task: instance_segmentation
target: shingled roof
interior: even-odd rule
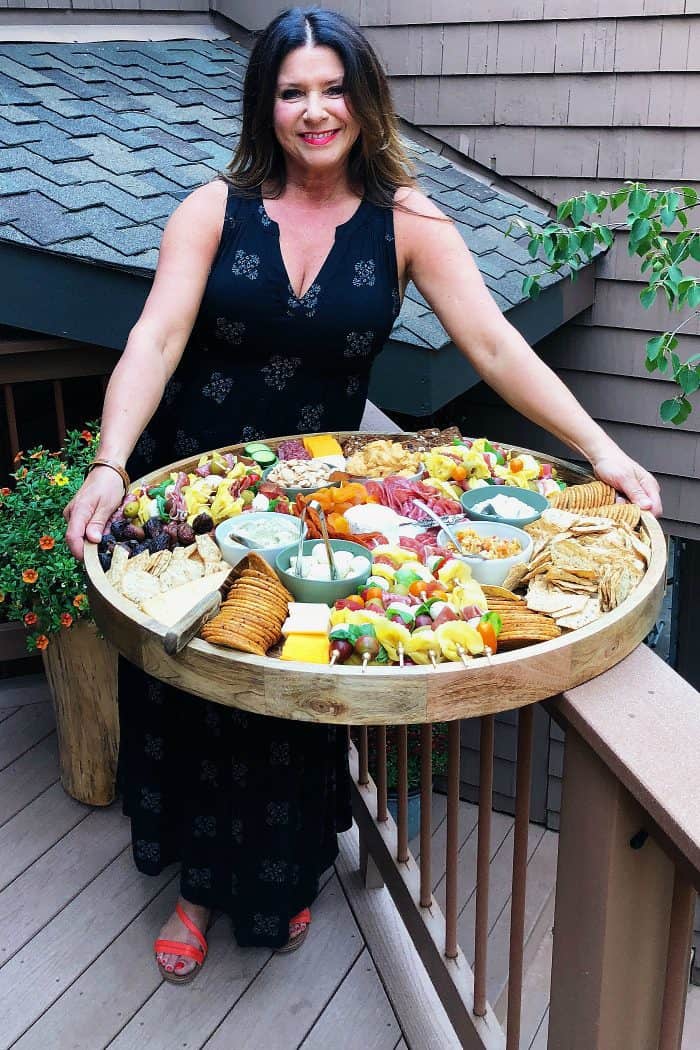
[[[248,52],[232,40],[183,40],[158,42],[0,44],[0,256],[4,246],[15,245],[135,275],[151,277],[157,261],[157,250],[166,220],[183,196],[218,173],[228,162],[240,128],[241,89]],[[500,308],[506,313],[522,301],[522,278],[543,268],[531,260],[522,244],[504,235],[516,215],[540,227],[548,216],[464,172],[433,151],[410,141],[423,189],[455,220]],[[391,338],[398,342],[439,350],[451,341],[419,292],[411,285]],[[543,286],[560,280],[548,275]]]

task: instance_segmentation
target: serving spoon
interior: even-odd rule
[[[461,544],[445,520],[435,513],[428,505],[415,498],[412,503],[420,509],[443,530],[458,552],[462,551]]]

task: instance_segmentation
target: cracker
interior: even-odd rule
[[[121,581],[121,591],[125,597],[139,605],[144,600],[160,592],[160,585],[158,580],[141,568],[137,568],[125,573]]]
[[[195,536],[195,542],[198,554],[204,563],[220,563],[222,559],[221,551],[210,535],[206,534],[199,534]]]
[[[120,586],[129,558],[129,550],[123,546],[116,545],[113,550],[110,568],[106,574],[106,578],[115,589],[120,590]]]

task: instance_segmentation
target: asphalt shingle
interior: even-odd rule
[[[162,230],[175,207],[192,189],[214,177],[230,161],[240,128],[241,98],[247,52],[233,41],[180,40],[176,41],[0,45],[0,250],[3,242],[25,245],[138,274],[154,272]],[[504,236],[510,220],[517,215],[536,226],[546,225],[548,217],[520,200],[476,179],[420,143],[406,142],[415,160],[421,186],[453,218],[502,310],[522,301],[522,278],[542,268],[530,259],[520,232],[517,240]],[[451,341],[419,291],[410,284],[391,338],[428,349],[438,349]],[[560,279],[548,276],[543,285]]]

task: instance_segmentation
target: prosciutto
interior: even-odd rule
[[[416,520],[420,519],[424,513],[421,509],[415,506],[414,500],[418,499],[432,509],[436,514],[444,516],[461,513],[461,506],[457,501],[441,495],[434,489],[419,481],[412,481],[399,477],[390,477],[380,481],[369,481],[364,484],[370,495],[383,505],[406,517]]]

